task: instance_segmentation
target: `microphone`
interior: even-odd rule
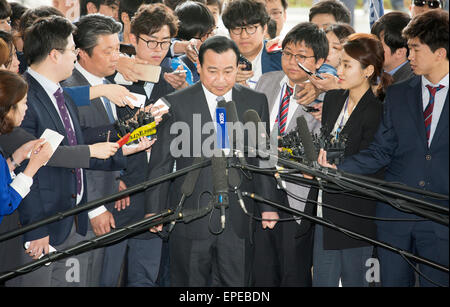
[[[186,175],[185,179],[181,188],[182,195],[180,201],[177,206],[174,213],[175,215],[179,215],[183,205],[186,198],[192,195],[194,189],[200,173],[201,169],[199,168],[190,172]],[[192,165],[194,165],[203,162],[204,158],[205,157],[196,157],[194,160]],[[172,221],[168,229],[168,233],[171,233],[176,223],[176,221]]]
[[[210,204],[208,204],[208,206],[193,210],[194,209],[185,209],[180,213],[177,215],[181,215],[182,219],[184,223],[188,223],[194,220],[202,217],[208,214],[212,209],[212,205]]]
[[[241,190],[239,188],[241,181],[238,170],[235,168],[230,168],[228,171],[228,183],[231,188],[236,192],[238,199],[239,204],[244,212],[246,213],[244,214],[248,214],[245,204],[243,199]]]
[[[229,206],[228,187],[228,179],[227,162],[224,157],[212,157],[212,171],[213,183],[215,199],[214,201],[215,205],[219,207],[221,212],[221,220],[222,230],[225,229],[225,209]]]
[[[233,134],[232,124],[241,123],[238,116],[235,101],[230,101],[226,103],[225,108],[227,113],[228,131],[228,136],[232,136],[232,140],[234,140],[236,145],[234,147],[237,156],[239,160],[242,165],[246,165],[246,160],[243,152],[244,148],[244,144],[243,135],[236,131],[236,134]]]
[[[262,124],[262,123],[261,119],[259,115],[255,110],[251,109],[250,109],[246,111],[245,111],[243,115],[244,121],[246,124],[250,122],[254,124],[257,132],[257,138],[258,139],[254,140],[250,137],[249,138],[249,144],[257,153],[261,151],[259,144],[264,144],[265,148],[263,149],[266,149],[268,143],[270,147],[270,139],[267,134],[265,128]],[[263,140],[260,143],[259,140]]]
[[[304,117],[305,116],[301,116],[297,118],[297,126],[299,133],[299,135],[303,145],[306,158],[308,162],[315,166],[317,166],[317,164],[318,154],[314,145],[314,143],[306,121]]]

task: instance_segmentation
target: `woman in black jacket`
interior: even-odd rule
[[[344,46],[341,61],[338,71],[340,89],[327,92],[324,100],[322,118],[322,126],[334,139],[347,138],[344,156],[350,156],[369,146],[381,120],[382,114],[382,101],[384,94],[384,89],[390,84],[391,80],[387,74],[383,72],[384,52],[381,43],[374,35],[358,33],[350,35]],[[354,239],[342,233],[316,224],[315,229],[313,264],[313,286],[338,286],[340,278],[343,286],[367,286],[366,272],[370,266],[366,266],[373,253],[373,246],[364,241]],[[375,216],[375,202],[370,200],[348,195],[315,190],[311,192],[310,198],[331,206],[336,207],[367,216]],[[318,205],[317,214],[337,225],[373,238],[376,236],[376,227],[373,220],[358,217],[337,211],[330,208]],[[375,95],[373,88],[379,83]]]

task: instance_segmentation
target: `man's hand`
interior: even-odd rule
[[[128,196],[125,197],[116,201],[114,206],[117,211],[125,210],[126,208],[130,206],[130,197]],[[118,191],[120,192],[127,189],[127,187],[125,183],[121,180],[119,180],[119,186]]]
[[[190,59],[192,63],[198,63],[198,56],[197,52],[199,48],[201,44],[201,41],[193,38],[193,39],[190,40],[186,46],[185,51],[186,56]],[[194,45],[197,50],[197,51],[194,49]]]
[[[317,121],[321,122],[322,112],[323,107],[323,103],[318,103],[313,105],[314,108],[320,110],[316,112],[310,112],[310,113]]]
[[[319,74],[324,78],[323,80],[314,76],[308,76],[308,79],[313,83],[315,87],[321,91],[325,92],[331,90],[340,88],[338,84],[338,78],[333,75],[326,73],[321,73],[323,74]]]
[[[103,159],[107,159],[115,154],[119,148],[119,146],[117,143],[107,142],[101,142],[103,143],[98,143],[91,145],[89,145],[90,153],[90,157],[93,158]]]
[[[263,218],[262,225],[263,229],[270,228],[268,229],[273,229],[275,226],[279,217],[278,213],[276,212],[262,212],[262,220]],[[273,220],[275,221],[270,221]]]
[[[337,169],[336,165],[328,163],[327,158],[327,152],[325,150],[321,149],[320,150],[318,158],[318,162],[321,166],[329,168]]]
[[[111,228],[115,228],[115,223],[114,218],[111,212],[107,211],[90,220],[93,230],[96,236],[99,236],[110,232]]]
[[[237,73],[236,78],[236,82],[246,86],[248,86],[247,81],[248,80],[253,77],[254,73],[252,70],[248,71],[243,70],[244,67],[245,69],[245,64],[239,64]]]
[[[148,64],[148,62],[140,59],[138,58],[132,58],[125,56],[120,56],[119,59],[117,66],[117,71],[122,74],[125,80],[132,82],[138,82],[139,80],[139,74],[134,68],[136,63],[137,64]]]
[[[312,103],[318,96],[321,92],[310,82],[305,82],[300,85],[304,88],[295,96],[294,96],[298,104],[303,105],[308,105]]]
[[[124,156],[128,156],[145,150],[149,151],[152,145],[156,142],[156,138],[150,140],[146,137],[141,137],[140,136],[138,145],[128,146],[123,146],[122,148],[123,154]]]
[[[39,258],[43,253],[48,255],[49,251],[49,236],[46,236],[46,237],[36,240],[30,242],[30,246],[29,247],[25,252],[26,253],[35,260]]]
[[[188,86],[188,84],[186,81],[186,73],[175,73],[171,72],[173,73],[164,73],[164,78],[174,89],[178,90],[184,88]],[[182,65],[179,65],[176,70],[182,70],[184,69]]]
[[[137,100],[137,98],[125,87],[121,85],[115,84],[103,84],[101,85],[93,86],[90,90],[90,98],[91,100],[102,96],[108,99],[117,106],[120,107],[128,106],[134,110],[134,106],[131,100]]]
[[[163,225],[161,224],[156,226],[155,226],[149,229],[150,232],[154,233],[161,232],[163,227]],[[156,214],[146,214],[145,217],[146,218],[150,217]]]

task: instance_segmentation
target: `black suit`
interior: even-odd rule
[[[341,136],[347,136],[347,140],[344,156],[350,156],[357,153],[362,150],[367,148],[372,141],[377,130],[382,116],[382,104],[374,95],[370,88],[360,100],[341,132]],[[342,194],[330,193],[323,192],[323,203],[338,207],[352,212],[370,216],[375,216],[375,203],[377,202]],[[376,227],[373,221],[353,216],[323,207],[323,217],[338,225],[373,238],[376,238]],[[322,118],[322,124],[327,134],[330,134],[336,122],[348,96],[348,92],[343,90],[335,90],[327,92],[324,100]],[[326,250],[335,249],[343,249],[369,246],[369,243],[351,238],[344,234],[324,226],[324,244],[323,248]],[[308,198],[317,199],[317,189],[312,189]],[[313,212],[310,207],[307,211]],[[380,177],[381,173],[376,176]]]
[[[171,264],[171,281],[173,286],[206,286],[210,285],[221,286],[244,286],[249,285],[251,252],[250,239],[254,230],[251,218],[244,214],[234,194],[230,194],[230,205],[226,212],[227,222],[224,233],[215,236],[209,230],[218,231],[220,227],[218,210],[214,210],[212,214],[187,224],[181,223],[177,224],[170,238]],[[149,179],[155,178],[172,172],[175,162],[177,171],[192,165],[194,153],[201,154],[201,145],[211,134],[203,134],[199,137],[202,125],[213,120],[200,82],[188,88],[165,97],[171,104],[171,116],[168,122],[158,130],[158,141],[152,149]],[[169,207],[173,209],[181,197],[180,189],[184,181],[184,176],[148,189],[146,207],[147,213],[158,213]],[[238,116],[242,119],[243,113],[249,109],[254,109],[259,113],[263,122],[268,122],[268,105],[265,95],[236,84],[232,91],[232,97],[236,104]],[[184,208],[195,209],[206,206],[209,200],[205,191],[213,192],[212,175],[212,170],[209,166],[202,169],[193,193],[184,203]],[[189,144],[189,157],[174,158],[170,150],[172,140],[177,136],[170,133],[171,124],[177,122],[181,122],[190,129]],[[254,174],[252,182],[244,177],[241,186],[241,191],[254,191],[264,197],[273,199],[272,195],[276,188],[275,180],[265,176]],[[245,204],[250,213],[255,212],[255,202],[246,199]],[[260,204],[261,211],[276,211],[267,206]],[[257,159],[248,159],[248,162],[257,165]]]

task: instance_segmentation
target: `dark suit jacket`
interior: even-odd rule
[[[349,156],[358,152],[368,147],[372,140],[381,120],[382,114],[382,104],[374,95],[370,88],[360,100],[351,115],[341,132],[341,136],[347,135],[347,141],[344,156]],[[376,224],[370,220],[361,218],[342,213],[322,206],[323,218],[330,220],[337,225],[365,235],[375,239],[376,233]],[[323,203],[357,213],[370,216],[374,216],[376,202],[360,198],[342,194],[328,193],[324,191],[322,196]],[[336,122],[348,96],[348,91],[342,90],[328,91],[324,99],[322,118],[322,124],[327,134],[330,134]],[[342,233],[324,226],[324,249],[340,249],[360,247],[369,245],[366,242],[353,239]],[[310,195],[314,195],[315,200],[317,196],[317,189],[313,189]],[[381,177],[379,173],[377,177]]]
[[[264,44],[263,51],[261,56],[262,70],[262,74],[273,71],[277,71],[282,70],[281,61],[282,52],[280,51],[272,53],[268,53],[265,46],[267,42],[264,42]]]
[[[200,138],[202,124],[212,121],[211,116],[201,84],[200,82],[187,88],[164,97],[171,103],[171,111],[172,115],[167,122],[158,131],[158,140],[152,149],[149,178],[152,179],[172,172],[176,162],[176,169],[179,170],[192,165],[194,160],[193,152],[201,154],[201,145],[211,135],[203,133]],[[158,213],[167,208],[174,208],[182,196],[180,189],[186,176],[181,176],[170,182],[166,182],[150,188],[147,193],[146,208],[146,213]],[[242,119],[243,113],[250,108],[258,112],[263,122],[269,122],[267,100],[264,94],[256,92],[240,85],[233,87],[232,97],[236,104],[238,116]],[[213,192],[212,175],[212,170],[209,166],[202,169],[194,190],[191,196],[187,198],[183,207],[193,209],[206,206],[209,199],[205,191]],[[234,194],[230,194],[230,204],[227,210],[227,225],[241,238],[248,237],[252,229],[252,221],[241,209]],[[190,135],[186,140],[190,144],[182,144],[189,147],[190,157],[173,158],[171,151],[171,143],[178,135],[170,134],[171,124],[177,122],[190,129]],[[273,200],[272,196],[276,188],[276,184],[273,178],[255,174],[250,182],[244,177],[241,187],[241,191],[254,191],[258,194]],[[211,235],[208,230],[209,217],[207,216],[187,224],[178,223],[174,230],[179,235],[193,239],[202,239],[207,238]],[[220,228],[218,209],[213,211],[211,226],[215,232]],[[244,199],[248,212],[255,212],[255,203],[248,199]],[[261,211],[277,211],[268,206],[260,204]],[[248,162],[258,166],[258,160],[247,158]]]
[[[414,76],[415,76],[410,65],[410,63],[409,61],[404,65],[396,72],[395,72],[393,76],[392,76],[394,80],[394,83],[397,83],[402,82],[411,78]]]
[[[421,77],[417,76],[404,82],[390,86],[386,94],[383,119],[372,143],[368,149],[346,159],[338,168],[353,173],[372,173],[386,166],[385,180],[393,182],[400,182],[412,187],[431,191],[445,195],[449,195],[449,103],[447,95],[443,109],[430,148],[427,144],[423,114],[423,107],[421,85]],[[378,228],[382,228],[385,232],[394,234],[403,235],[410,233],[415,222],[381,222],[377,221]],[[377,216],[392,218],[417,218],[417,216],[404,213],[386,204],[378,203],[377,208]],[[448,240],[448,227],[432,222],[428,222],[438,238]],[[448,201],[438,201],[434,199],[427,200],[448,207]],[[422,196],[412,195],[416,197]]]
[[[73,208],[76,204],[76,177],[74,169],[44,166],[37,173],[34,177],[34,182],[30,192],[19,207],[20,218],[22,225],[27,225],[60,212]],[[26,73],[25,77],[29,85],[28,94],[28,109],[21,127],[37,138],[48,128],[52,129],[65,136],[66,134],[63,124],[52,102],[43,88],[32,76]],[[50,244],[55,246],[64,242],[71,230],[74,218],[68,217],[61,221],[44,226],[24,234],[24,241],[37,240],[50,234]],[[97,169],[120,169],[124,167],[124,160],[120,150],[113,159],[104,160],[90,159],[90,168]],[[72,100],[65,94],[66,105],[71,117],[77,140],[80,145],[84,145],[84,138],[78,118],[78,111]],[[88,221],[87,212],[78,214],[78,232],[82,235],[86,234]],[[66,146],[70,146],[66,136],[61,143]],[[86,185],[83,197],[82,204],[86,199]],[[87,182],[85,176],[83,182]]]
[[[121,174],[120,179],[129,187],[139,184],[147,180],[149,169],[149,163],[147,157],[147,152],[140,152],[127,157],[127,167]],[[116,226],[120,227],[143,218],[145,214],[144,206],[145,202],[145,193],[143,190],[142,192],[136,193],[130,196],[131,205],[127,208],[119,212],[116,210],[110,210],[113,214],[116,222]],[[146,105],[153,103],[162,97],[175,91],[173,88],[163,77],[163,72],[168,72],[170,71],[162,66],[162,70],[159,83],[155,84],[149,99],[146,101]],[[137,82],[132,85],[126,86],[131,92],[146,95],[144,88],[144,82]],[[155,235],[148,231],[136,237],[141,239],[155,237]],[[130,108],[128,113],[123,107],[118,110],[118,116],[127,116],[130,112],[135,113]],[[156,130],[160,130],[158,126]]]

